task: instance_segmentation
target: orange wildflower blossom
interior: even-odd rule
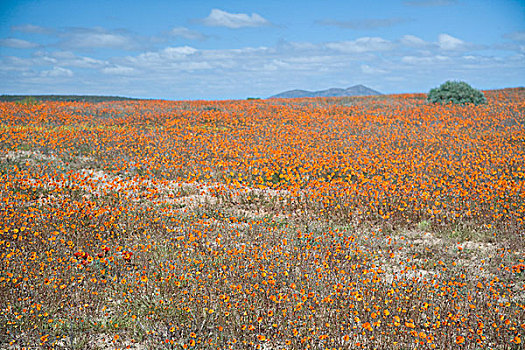
[[[34,344],[51,348],[84,341],[118,347],[240,349],[381,348],[390,343],[393,348],[514,348],[524,341],[525,244],[523,239],[525,210],[525,89],[486,91],[488,105],[428,105],[423,94],[360,97],[234,101],[173,101],[47,102],[35,105],[0,102],[0,315],[5,322],[2,338],[12,349]]]

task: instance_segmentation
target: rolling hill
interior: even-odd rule
[[[363,85],[356,85],[345,89],[337,88],[332,88],[324,90],[317,91],[295,90],[286,91],[269,97],[270,98],[291,98],[314,97],[331,97],[354,96],[381,95],[381,93],[377,91],[367,87]]]

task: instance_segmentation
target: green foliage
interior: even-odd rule
[[[31,96],[28,96],[19,101],[17,101],[18,104],[25,105],[29,106],[38,104],[39,102],[35,97]]]
[[[486,99],[482,92],[473,88],[468,83],[457,81],[447,81],[438,87],[430,90],[427,97],[427,102],[438,103],[448,103],[450,102],[456,104],[473,104],[477,105],[487,103]]]

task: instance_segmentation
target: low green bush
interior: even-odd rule
[[[440,103],[469,104],[473,104],[477,105],[487,103],[486,99],[482,92],[473,88],[467,83],[459,81],[447,81],[438,87],[430,90],[427,97],[427,101],[433,103]]]

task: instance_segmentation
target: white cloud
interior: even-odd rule
[[[8,56],[2,57],[2,65],[10,67],[15,67],[27,69],[40,66],[53,66],[58,65],[58,60],[45,54],[37,52],[30,58],[25,58],[13,56]]]
[[[205,35],[197,31],[191,30],[187,28],[183,27],[178,27],[174,28],[169,32],[171,36],[180,37],[191,40],[203,40],[207,37]]]
[[[379,37],[364,37],[352,41],[348,41],[336,42],[325,44],[328,48],[346,53],[361,53],[375,51],[383,51],[392,49],[394,45],[390,41],[383,39]]]
[[[73,67],[84,68],[96,68],[104,65],[108,63],[107,62],[95,59],[88,57],[76,57],[69,60],[64,61],[63,64],[67,66]]]
[[[379,28],[392,27],[398,25],[402,23],[410,22],[412,20],[405,18],[394,17],[390,18],[361,19],[345,21],[329,20],[316,21],[319,24],[329,26],[335,26],[341,28],[359,30],[371,30]]]
[[[53,67],[53,69],[49,70],[45,70],[40,73],[41,78],[42,77],[72,77],[74,73],[70,70],[65,68],[59,67]]]
[[[525,41],[525,31],[517,31],[519,32],[515,32],[509,33],[504,35],[504,38],[510,39],[516,41]]]
[[[70,51],[56,51],[51,53],[47,52],[36,52],[34,55],[35,58],[34,61],[47,61],[54,64],[59,64],[60,66],[82,68],[98,68],[109,65],[107,61],[100,60],[89,57],[83,56],[79,56]]]
[[[66,40],[60,45],[67,48],[79,49],[100,48],[109,48],[129,50],[134,49],[138,47],[136,40],[127,33],[108,31],[102,28],[73,28],[61,34]]]
[[[15,26],[11,27],[12,30],[15,31],[27,33],[40,34],[51,34],[55,31],[52,29],[40,26],[29,24],[25,24],[27,25]]]
[[[128,75],[133,74],[137,72],[136,70],[130,67],[121,66],[119,65],[115,65],[117,66],[106,67],[102,69],[102,72],[106,74],[121,75]]]
[[[455,50],[460,49],[465,46],[465,42],[459,39],[454,37],[447,34],[440,34],[438,37],[438,43],[439,47],[443,50]]]
[[[72,39],[73,46],[79,47],[90,48],[98,47],[99,48],[123,48],[127,47],[130,43],[128,39],[120,35],[111,34],[105,33],[91,33],[93,34],[81,35],[77,36],[78,41],[74,42]]]
[[[265,97],[292,88],[315,90],[326,87],[342,87],[360,84],[371,86],[382,92],[397,91],[427,91],[432,86],[451,76],[482,85],[482,78],[489,72],[506,86],[516,86],[522,83],[517,80],[525,73],[524,55],[499,48],[491,48],[497,53],[490,56],[481,56],[475,46],[467,42],[450,40],[451,36],[441,36],[441,46],[438,38],[431,43],[413,35],[405,35],[391,41],[378,37],[365,37],[350,41],[321,43],[305,42],[279,42],[273,47],[242,47],[223,49],[200,49],[190,46],[165,47],[160,49],[152,48],[141,52],[115,55],[115,51],[97,52],[97,56],[81,55],[73,49],[61,51],[54,47],[48,52],[43,50],[24,56],[0,56],[0,87],[6,94],[18,91],[66,91],[76,88],[78,92],[181,99],[190,98],[239,98],[250,95]],[[131,38],[137,38],[124,32],[93,30],[90,32],[120,35]],[[517,45],[522,43],[507,41],[509,45]],[[448,51],[444,47],[457,49]],[[404,83],[396,85],[396,80]]]
[[[520,40],[515,40],[519,42],[504,42],[495,44],[493,44],[490,48],[494,50],[509,51],[516,53],[521,54],[525,53],[525,42],[520,42],[518,41]]]
[[[122,62],[123,65],[132,67],[139,71],[156,71],[191,70],[208,69],[212,67],[213,60],[203,60],[202,57],[196,57],[200,52],[195,48],[187,46],[180,47],[168,47],[158,51],[151,51],[143,53],[137,56],[127,56]]]
[[[203,20],[203,23],[208,26],[225,27],[233,29],[236,29],[244,27],[255,27],[262,26],[271,24],[266,19],[255,13],[253,13],[250,15],[242,13],[235,14],[226,12],[219,9],[212,9],[208,17]]]
[[[431,64],[441,63],[445,61],[449,60],[449,57],[440,55],[435,55],[437,56],[403,56],[401,60],[404,64],[405,63],[412,65]]]
[[[0,40],[0,46],[22,49],[26,49],[38,47],[38,44],[33,43],[25,40],[13,38],[6,38],[8,39],[4,39]]]
[[[290,42],[282,40],[278,43],[277,47],[278,49],[293,50],[307,50],[309,51],[318,49],[319,46],[315,44],[307,42]]]
[[[370,67],[372,66],[366,64],[362,64],[361,67],[361,71],[366,74],[382,74],[387,72],[386,70],[374,67]]]
[[[0,59],[0,70],[5,71],[16,71],[20,72],[30,70],[31,66],[32,65],[28,64],[28,60],[12,56],[5,56]]]
[[[194,48],[187,46],[183,46],[181,47],[168,47],[163,49],[159,51],[154,51],[146,52],[134,57],[130,56],[126,59],[131,62],[137,64],[162,64],[171,61],[183,60],[188,56],[196,53],[198,50]]]
[[[182,46],[184,47],[168,47],[162,50],[161,53],[162,56],[168,59],[178,59],[190,55],[194,54],[199,51],[198,50],[192,47],[186,46]]]
[[[419,48],[420,47],[424,47],[428,45],[428,43],[422,39],[416,36],[412,35],[405,35],[401,38],[400,42],[404,45],[411,47]]]

